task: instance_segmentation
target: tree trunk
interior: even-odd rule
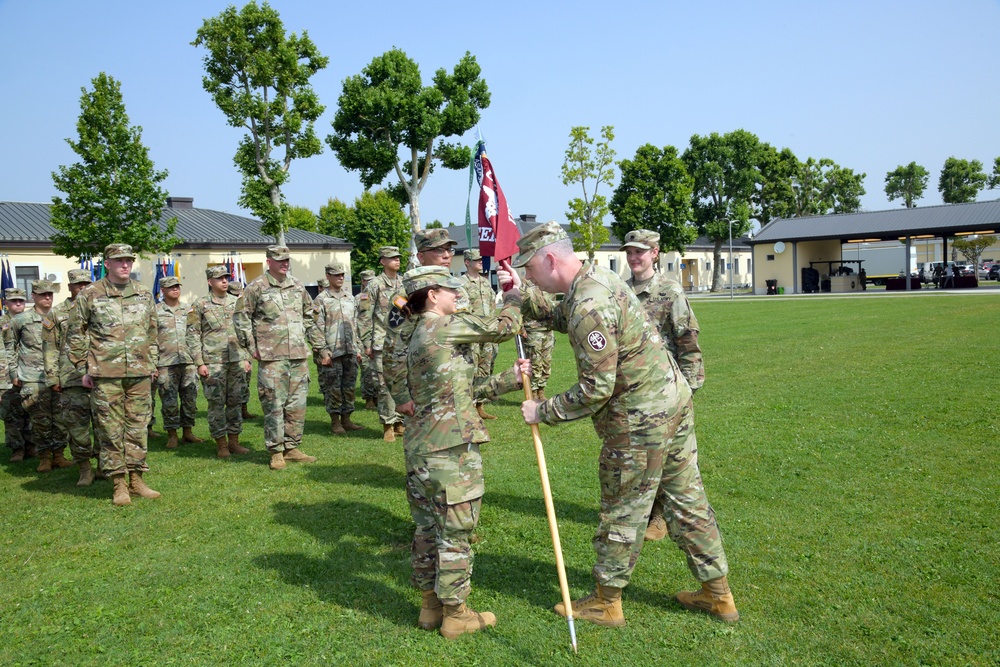
[[[415,240],[416,236],[421,230],[419,203],[419,192],[414,188],[410,193],[410,199],[409,212],[411,224],[410,259],[409,264],[409,268],[413,268],[420,265],[416,255],[416,249]]]
[[[713,260],[713,271],[711,292],[722,292],[721,279],[722,239],[714,239]]]
[[[279,217],[281,216],[281,199],[280,186],[275,184],[270,187],[270,197],[272,204],[277,210]],[[284,221],[279,218],[278,227],[278,233],[276,236],[277,245],[281,246],[285,246]]]

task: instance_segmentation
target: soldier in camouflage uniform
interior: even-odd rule
[[[626,283],[636,294],[639,300],[694,393],[704,383],[704,366],[702,352],[698,343],[699,325],[681,285],[655,269],[659,251],[659,233],[642,229],[628,232],[620,249],[626,253],[632,276]],[[650,521],[645,534],[645,540],[656,541],[664,539],[668,531],[664,511],[667,489],[661,486],[653,505]],[[679,429],[674,438],[675,446],[688,448],[697,454],[697,446],[693,420],[689,428]]]
[[[36,444],[39,460],[38,472],[50,472],[54,467],[63,468],[74,465],[63,456],[65,444],[56,425],[58,411],[57,398],[59,389],[58,362],[60,335],[57,321],[51,311],[55,286],[48,280],[32,281],[33,308],[17,315],[11,320],[8,339],[5,344],[8,357],[11,361],[10,378],[13,385],[20,388],[23,409],[29,414],[32,441]]]
[[[318,295],[314,302],[316,326],[324,337],[325,345],[314,352],[317,365],[319,382],[327,411],[331,419],[331,433],[344,434],[349,431],[361,430],[363,427],[351,421],[350,416],[354,409],[355,391],[359,359],[361,355],[354,296],[344,289],[345,269],[344,264],[332,263],[325,267],[329,287]]]
[[[20,462],[35,455],[35,448],[30,436],[30,421],[27,413],[23,407],[20,387],[11,385],[3,392],[0,407],[5,426],[5,443],[12,450],[11,462]],[[5,294],[6,311],[0,318],[0,345],[6,346],[11,335],[10,324],[13,317],[24,312],[26,300],[25,290],[18,288],[7,288]],[[16,359],[8,359],[8,366],[16,369]],[[8,369],[7,383],[12,379]]]
[[[248,405],[250,398],[250,388],[252,380],[252,363],[249,358],[249,353],[247,353],[248,361],[242,398],[241,417],[244,422],[250,419],[253,419],[257,416],[249,412]],[[239,299],[243,293],[243,285],[237,282],[230,280],[227,290],[229,294]]]
[[[82,291],[76,298],[76,307],[69,317],[67,335],[68,361],[80,371],[87,369],[82,379],[83,386],[91,389],[95,428],[100,444],[101,469],[114,481],[113,503],[117,506],[130,504],[132,494],[149,499],[161,497],[159,493],[146,485],[143,476],[149,469],[146,459],[147,447],[147,427],[151,410],[151,384],[157,373],[157,325],[153,296],[147,288],[130,278],[135,255],[128,244],[111,244],[104,249],[106,276]]]
[[[379,259],[384,271],[370,282],[367,289],[372,309],[372,328],[359,331],[366,354],[371,361],[378,388],[377,407],[380,421],[383,426],[383,437],[386,442],[395,441],[395,435],[403,429],[402,416],[396,410],[396,405],[390,392],[385,373],[385,353],[384,348],[388,334],[392,306],[391,297],[402,290],[402,278],[398,275],[401,254],[396,246],[384,246],[379,249]],[[397,309],[395,317],[399,318]]]
[[[546,400],[544,391],[551,373],[551,362],[554,345],[554,332],[545,324],[536,320],[524,317],[524,350],[532,364],[531,385],[532,392],[536,400],[542,401]],[[526,286],[538,297],[551,299],[551,297],[536,289],[529,281]]]
[[[186,344],[188,309],[180,300],[181,281],[172,275],[162,279],[160,283],[163,301],[156,305],[157,316],[159,361],[157,383],[160,397],[163,425],[168,434],[167,449],[175,449],[178,445],[177,428],[183,428],[183,442],[192,443],[202,442],[192,433],[197,409],[197,374]]]
[[[466,268],[464,287],[468,301],[468,311],[479,316],[488,317],[494,315],[496,311],[496,295],[488,279],[482,275],[483,269],[482,257],[479,250],[474,248],[467,250],[464,254],[464,261]],[[498,345],[494,343],[481,343],[473,347],[477,368],[476,373],[477,377],[489,377],[492,373],[493,365],[498,349]],[[477,402],[476,407],[480,417],[484,419],[497,419],[494,415],[486,413],[483,407],[484,402]]]
[[[355,297],[355,307],[357,315],[357,328],[359,333],[372,330],[372,303],[367,291],[367,286],[375,276],[374,271],[370,270],[363,270],[360,275],[362,282],[360,291]],[[366,409],[375,409],[378,392],[377,381],[372,372],[373,366],[370,360],[363,350],[360,359],[361,391],[364,400]],[[359,345],[362,344],[359,337]]]
[[[82,385],[83,371],[69,363],[67,337],[68,321],[76,305],[76,298],[82,290],[92,283],[90,271],[85,269],[75,269],[68,272],[70,297],[52,309],[61,333],[59,368],[61,390],[58,396],[58,416],[57,423],[62,435],[68,442],[73,460],[79,468],[79,479],[76,486],[89,486],[95,480],[95,473],[90,459],[99,459],[99,447],[92,434],[92,415],[90,390]]]
[[[441,634],[449,639],[495,625],[496,617],[490,612],[477,613],[465,606],[470,589],[473,556],[469,541],[479,516],[484,485],[480,444],[489,440],[488,432],[473,406],[476,399],[515,390],[519,383],[513,368],[501,375],[486,379],[476,375],[472,346],[485,342],[498,342],[512,338],[520,327],[520,291],[513,289],[504,294],[504,307],[498,316],[480,316],[457,310],[462,281],[452,277],[444,266],[422,266],[408,272],[404,279],[413,325],[407,352],[408,368],[407,395],[414,408],[405,437],[408,499],[415,525],[411,559],[413,570],[411,581],[422,592],[423,602],[418,621],[420,628],[431,630],[440,627]]]
[[[542,402],[531,400],[521,404],[526,422],[551,424],[591,416],[603,444],[599,460],[601,491],[600,522],[594,538],[597,560],[593,573],[597,583],[594,593],[573,603],[574,614],[599,625],[622,626],[625,622],[621,606],[621,590],[627,585],[640,552],[657,488],[666,488],[669,535],[685,554],[690,572],[703,584],[700,591],[679,593],[676,598],[686,608],[706,611],[727,622],[739,619],[727,581],[728,566],[714,512],[708,502],[691,443],[683,438],[676,443],[675,434],[693,425],[691,390],[633,293],[615,273],[578,259],[564,230],[553,221],[533,229],[518,241],[520,252],[513,265],[525,267],[528,276],[542,291],[567,294],[557,306],[526,294],[524,311],[568,334],[576,359],[579,381],[566,392]],[[555,611],[566,614],[561,602]]]
[[[266,446],[271,455],[270,468],[276,470],[284,469],[287,461],[312,463],[317,458],[303,453],[300,448],[305,419],[309,377],[307,339],[313,350],[323,345],[322,334],[315,328],[312,301],[302,282],[289,274],[290,252],[287,247],[274,245],[266,249],[267,272],[247,285],[236,311],[236,328],[240,343],[258,362],[258,392],[265,418],[264,433]]]

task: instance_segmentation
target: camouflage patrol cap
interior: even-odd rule
[[[286,246],[276,245],[271,245],[266,248],[266,255],[268,259],[277,260],[285,260],[290,259],[290,250]]]
[[[43,280],[35,280],[31,282],[31,290],[33,294],[40,294],[53,293],[57,291],[55,284],[51,281],[42,279]]]
[[[4,295],[6,300],[15,300],[26,301],[26,294],[24,289],[18,288],[6,288]]]
[[[360,279],[363,281],[372,280],[375,276],[375,272],[372,270],[365,270],[360,273]]]
[[[241,296],[245,287],[238,282],[233,281],[229,283],[227,288],[227,292],[235,296]]]
[[[569,238],[565,230],[556,221],[549,221],[536,227],[518,239],[517,244],[520,253],[513,259],[512,267],[522,267],[527,264],[537,251],[556,242]]]
[[[178,277],[173,276],[169,276],[160,280],[159,284],[161,289],[166,289],[172,287],[180,286],[181,283]]]
[[[127,244],[110,244],[104,249],[104,260],[115,259],[135,259],[136,255],[133,250],[132,246]]]
[[[403,286],[408,296],[421,289],[434,286],[455,289],[461,289],[463,282],[452,276],[446,267],[434,266],[421,266],[408,271],[403,277]]]
[[[660,234],[654,231],[643,229],[639,229],[628,232],[625,237],[625,241],[619,250],[622,251],[629,247],[633,247],[645,250],[659,247]]]
[[[224,277],[231,278],[232,275],[230,270],[226,265],[222,264],[220,265],[211,266],[206,269],[206,275],[208,279],[215,279]]]
[[[321,288],[325,288],[329,287],[329,282],[324,276],[323,278],[319,278],[317,281],[317,285]]]
[[[69,284],[92,283],[92,280],[90,271],[86,269],[74,269],[68,271],[68,278]]]
[[[457,245],[457,241],[453,240],[446,229],[440,228],[434,229],[427,229],[417,233],[415,240],[416,247],[418,251],[424,251],[439,248],[448,245],[453,246]]]
[[[379,259],[388,258],[392,258],[401,257],[401,254],[397,246],[384,246],[379,249]]]
[[[326,265],[325,270],[326,273],[332,275],[341,275],[345,274],[345,266],[341,263],[331,263]]]
[[[481,253],[479,249],[467,249],[464,254],[464,261],[481,261],[482,257]]]

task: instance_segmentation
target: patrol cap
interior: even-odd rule
[[[160,280],[159,284],[161,289],[166,289],[172,287],[180,286],[181,284],[180,280],[174,276],[169,276]]]
[[[226,265],[222,264],[220,265],[211,266],[206,269],[206,276],[210,279],[215,279],[225,277],[231,278],[232,275],[230,270]]]
[[[639,248],[645,250],[659,247],[660,234],[654,231],[643,229],[639,229],[628,232],[625,237],[625,241],[619,250],[623,251],[629,247]]]
[[[317,285],[321,288],[325,288],[329,287],[329,281],[324,277],[322,277],[317,280]]]
[[[360,279],[363,281],[374,279],[376,273],[372,270],[363,270],[360,274]]]
[[[26,301],[26,295],[25,290],[19,288],[7,288],[5,291],[5,300],[15,300]]]
[[[464,256],[465,261],[478,261],[482,260],[482,256],[479,249],[469,249],[465,251]]]
[[[244,288],[239,282],[232,281],[228,284],[227,291],[231,295],[238,296],[242,295]]]
[[[390,258],[401,257],[401,254],[397,246],[384,246],[379,249],[379,259]]]
[[[286,246],[276,245],[271,245],[266,248],[266,255],[268,259],[277,260],[285,260],[290,259],[290,250]]]
[[[418,251],[424,251],[439,248],[448,245],[453,246],[457,245],[457,241],[453,240],[446,229],[439,228],[427,229],[417,233],[415,240],[416,247]]]
[[[330,263],[325,266],[325,273],[333,275],[341,275],[345,274],[345,266],[341,263]]]
[[[518,268],[527,264],[537,251],[553,243],[569,238],[565,230],[556,221],[549,221],[536,227],[518,239],[517,244],[520,253],[513,259],[512,266]]]
[[[106,260],[111,259],[119,259],[126,258],[135,260],[136,256],[131,245],[125,244],[111,244],[105,247],[103,258]]]
[[[68,280],[69,284],[92,283],[92,280],[90,271],[86,269],[73,269],[68,271]]]
[[[40,294],[53,293],[57,291],[54,282],[47,280],[42,279],[38,280],[31,281],[31,290],[33,294]]]
[[[403,277],[403,286],[408,296],[421,289],[434,286],[455,289],[460,289],[463,285],[462,281],[452,276],[446,267],[434,266],[421,266],[408,271]]]

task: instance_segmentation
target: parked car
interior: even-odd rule
[[[958,275],[965,276],[971,276],[976,275],[976,269],[975,265],[971,264],[967,264],[963,265],[956,267]]]
[[[987,275],[987,280],[1000,280],[1000,264],[993,264],[989,269]]]

